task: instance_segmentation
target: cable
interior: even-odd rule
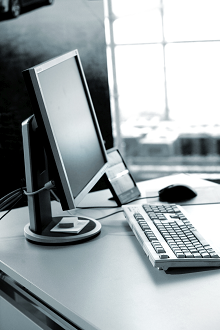
[[[86,209],[101,208],[116,208],[120,206],[92,206],[90,207],[78,207],[78,208],[82,209]],[[125,205],[133,202],[138,200],[145,199],[153,198],[157,198],[160,196],[151,196],[147,197],[140,197],[126,203],[123,203],[123,205]]]
[[[119,210],[117,211],[102,217],[98,218],[96,218],[96,220],[100,220],[111,216],[118,213],[123,212],[122,208],[121,210]],[[142,197],[135,199],[134,200],[127,203],[123,203],[123,205],[128,204],[134,201],[138,200],[152,198],[156,198],[160,196],[151,196],[149,197]],[[102,207],[101,206],[97,207],[87,207],[90,208],[114,208],[118,206],[109,206],[111,207],[106,206]]]
[[[58,197],[52,189],[50,189],[50,193],[53,195],[56,200],[56,201],[60,203],[60,199]]]
[[[111,216],[118,213],[123,212],[123,210],[118,210],[120,211],[117,211],[113,213],[107,215],[99,218],[96,218],[96,220],[100,220]]]
[[[0,199],[0,211],[3,211],[9,208],[9,209],[0,219],[0,220],[9,213],[18,202],[23,198],[24,194],[27,196],[32,196],[46,189],[46,190],[50,190],[50,189],[55,187],[55,185],[53,181],[49,181],[40,189],[34,192],[27,192],[24,187],[23,189],[22,187],[15,190],[9,193]]]
[[[11,207],[0,219],[1,221],[13,208],[23,197],[23,195],[20,195],[18,199],[17,197],[17,199],[13,205]]]
[[[0,211],[4,211],[5,209],[9,209],[8,208],[11,204],[12,203],[13,203],[17,196],[18,197],[23,195],[22,192],[17,192],[17,193],[7,199],[2,203],[0,205]]]
[[[22,188],[19,188],[15,190],[2,197],[0,200],[0,205],[3,201],[4,202],[5,199],[8,198],[15,193],[22,190],[20,189]]]
[[[40,189],[36,191],[32,192],[28,192],[25,190],[23,190],[24,194],[28,196],[32,196],[39,193],[44,190],[49,190],[55,187],[55,185],[54,181],[50,181],[48,182]]]
[[[150,197],[147,196],[145,197],[140,197],[126,203],[123,203],[123,205],[126,205],[138,200],[147,199],[153,198],[157,198],[160,196],[148,196]]]
[[[188,204],[182,203],[184,204],[179,203],[175,203],[173,204],[177,204],[181,206],[194,206],[197,205],[197,206],[201,205],[199,206],[204,205],[209,205],[220,204],[220,202],[210,202],[206,203],[200,203],[192,204]]]
[[[90,206],[86,207],[78,207],[76,208],[83,209],[100,209],[105,208],[103,209],[108,208],[108,209],[111,208],[117,208],[120,206],[115,205],[117,206],[94,206],[88,207]]]

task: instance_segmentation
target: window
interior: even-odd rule
[[[178,172],[184,172],[197,173],[208,178],[217,177],[220,172],[220,24],[219,16],[220,6],[219,0],[105,0],[105,17],[107,52],[111,98],[114,126],[114,133],[116,144],[124,155],[136,179],[140,180]]]

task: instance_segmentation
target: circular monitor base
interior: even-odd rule
[[[47,245],[55,245],[72,243],[76,243],[93,238],[99,234],[101,230],[101,223],[96,220],[91,218],[85,217],[84,217],[80,215],[80,218],[84,220],[89,220],[89,224],[78,234],[62,233],[57,234],[50,231],[43,232],[42,234],[37,234],[30,230],[30,227],[29,222],[24,228],[24,235],[30,242]]]

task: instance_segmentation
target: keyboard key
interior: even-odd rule
[[[202,245],[201,244],[197,242],[197,243],[192,244],[198,249],[204,249]]]
[[[156,241],[152,242],[152,245],[157,247],[160,246],[158,247],[162,246],[159,241]]]
[[[156,252],[159,253],[165,253],[166,251],[161,247],[155,247]]]
[[[211,258],[219,258],[218,254],[215,253],[217,252],[211,252],[210,255]]]
[[[183,252],[180,252],[176,253],[177,258],[185,258],[185,254]]]
[[[178,248],[174,248],[173,251],[175,254],[180,253],[182,253],[182,250]]]
[[[149,229],[149,226],[145,224],[142,224],[140,225],[143,230],[145,230]]]
[[[201,253],[201,256],[204,258],[210,258],[210,255],[207,253]]]
[[[185,255],[186,258],[193,258],[193,256],[190,252],[186,252]]]
[[[175,214],[176,215],[170,215],[170,218],[175,219],[179,219],[179,216]]]
[[[206,250],[203,248],[199,248],[197,249],[200,254],[202,253],[206,253]]]
[[[182,252],[186,253],[187,252],[191,252],[186,248],[182,248],[182,250],[181,248]]]
[[[202,258],[202,257],[200,253],[193,253],[193,256],[196,258]]]
[[[139,213],[134,213],[135,220],[136,219],[143,219],[144,221],[144,217]]]
[[[153,241],[157,241],[157,240],[156,236],[151,236],[153,235],[149,236],[151,235],[147,235],[148,240],[152,242]]]
[[[193,254],[197,253],[199,251],[195,250],[197,249],[189,248],[189,251]]]
[[[160,259],[168,259],[169,257],[170,256],[164,253],[163,253],[159,255]]]

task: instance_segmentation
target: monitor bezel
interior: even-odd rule
[[[24,78],[29,79],[32,86],[28,88],[38,126],[43,138],[47,154],[49,157],[49,163],[54,162],[56,166],[56,177],[52,178],[57,186],[61,188],[61,205],[64,210],[76,208],[79,204],[104,174],[108,166],[108,161],[106,151],[101,133],[90,94],[79,55],[78,50],[74,50],[67,53],[35,66],[27,70],[29,77],[24,72]],[[76,197],[73,196],[63,161],[49,117],[40,82],[38,76],[38,74],[71,58],[75,58],[87,100],[94,125],[103,157],[104,161],[103,165],[95,175],[82,189]]]

